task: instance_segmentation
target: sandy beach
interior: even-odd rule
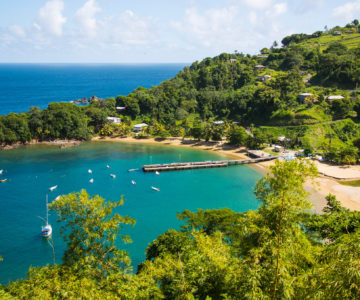
[[[326,204],[325,198],[329,193],[334,194],[344,207],[354,210],[360,210],[360,188],[342,185],[336,180],[345,179],[360,179],[360,166],[334,166],[314,161],[319,171],[320,175],[317,179],[315,184],[312,182],[306,182],[305,187],[309,194],[309,199],[312,204],[315,211],[319,213]],[[201,150],[214,152],[226,158],[242,159],[247,158],[245,147],[240,148],[217,142],[208,142],[189,139],[184,139],[175,137],[164,139],[149,138],[143,139],[138,139],[131,137],[94,137],[91,141],[106,141],[127,142],[142,143],[167,146],[186,147]],[[275,162],[273,161],[249,165],[265,175],[269,170],[269,166]]]

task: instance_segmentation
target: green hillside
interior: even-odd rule
[[[360,82],[360,50],[357,42],[359,35],[358,20],[343,27],[337,26],[324,32],[318,31],[312,34],[293,34],[282,39],[282,47],[275,46],[262,49],[258,55],[252,55],[240,53],[223,53],[215,57],[197,61],[186,67],[174,77],[150,89],[139,87],[127,96],[120,96],[102,101],[93,101],[88,107],[77,107],[71,104],[52,103],[47,109],[41,111],[35,108],[24,114],[11,114],[7,116],[0,116],[0,143],[5,144],[28,141],[32,139],[47,140],[62,138],[87,139],[94,135],[129,135],[132,124],[142,122],[150,124],[142,136],[181,136],[198,138],[208,140],[219,140],[225,137],[234,142],[231,136],[238,130],[237,125],[246,127],[273,126],[302,126],[309,125],[327,128],[333,122],[350,118],[354,122],[356,131],[350,139],[339,138],[341,146],[346,148],[356,146],[360,137],[357,124],[360,116],[360,98],[357,87]],[[308,152],[330,152],[323,146],[327,143],[310,143],[296,137],[297,142],[291,145],[295,148],[309,147]],[[250,139],[254,134],[236,144],[246,144],[250,147],[259,147],[274,140],[262,136],[255,141]],[[121,117],[123,121],[120,125],[110,124],[107,120],[108,115]],[[216,120],[225,122],[221,126],[213,124]],[[126,108],[121,111],[115,111],[118,106]],[[357,160],[356,154],[353,161]]]

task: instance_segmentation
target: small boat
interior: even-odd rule
[[[62,195],[58,195],[55,199],[55,200],[59,200],[61,196]]]
[[[2,172],[5,170],[1,169],[0,171],[0,175],[4,173]]]
[[[155,173],[156,175],[160,175],[160,174],[157,170]]]
[[[46,194],[46,225],[44,226],[42,226],[42,230],[41,230],[43,238],[44,237],[50,237],[52,233],[52,227],[48,222],[48,198]]]
[[[116,178],[116,175],[112,174],[109,175],[113,178]]]
[[[93,183],[94,181],[93,177],[92,179],[89,180],[90,183]]]
[[[2,179],[4,180],[0,180],[1,183],[3,183],[7,181],[7,179]]]
[[[156,191],[160,191],[160,189],[155,187],[151,186],[151,190],[152,189]]]
[[[137,168],[135,169],[128,169],[128,172],[132,172],[139,171],[139,169]]]
[[[89,174],[92,174],[92,170],[90,168],[88,171]]]
[[[111,168],[109,165],[105,166],[109,169]]]
[[[134,185],[136,185],[136,182],[133,180],[130,182]]]
[[[55,185],[57,186],[53,186],[49,188],[49,191],[53,191],[54,190],[59,186]]]

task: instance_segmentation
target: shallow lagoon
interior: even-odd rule
[[[0,152],[0,169],[6,170],[0,179],[8,177],[8,182],[0,184],[0,252],[4,260],[0,264],[0,283],[6,284],[10,280],[24,278],[30,265],[35,266],[44,265],[52,262],[52,250],[40,234],[43,221],[37,216],[45,216],[45,196],[49,194],[49,201],[54,200],[56,196],[85,189],[91,194],[98,194],[106,199],[118,200],[124,194],[125,204],[117,210],[121,215],[128,215],[136,219],[136,226],[126,227],[124,231],[132,237],[134,243],[127,245],[119,245],[128,249],[134,267],[144,259],[146,246],[160,234],[171,228],[179,228],[180,223],[176,218],[176,213],[185,209],[194,210],[198,208],[208,209],[228,207],[236,211],[244,211],[257,208],[259,204],[252,193],[255,183],[262,175],[246,165],[226,168],[195,170],[162,173],[158,176],[152,173],[128,172],[130,168],[141,168],[145,164],[184,161],[219,160],[225,158],[213,153],[197,150],[153,145],[126,143],[102,142],[100,143],[84,143],[78,147],[63,149],[43,145],[31,146]],[[53,211],[49,221],[53,227],[53,233],[56,255],[56,261],[60,264],[65,245],[59,234],[60,225],[56,223],[56,215]],[[48,188],[55,185],[59,185],[55,191],[49,193]],[[160,192],[152,191],[151,186],[160,188]],[[116,179],[110,178],[110,173],[116,174]],[[131,185],[131,179],[137,182],[137,186]],[[92,169],[93,175],[88,174],[87,169]],[[90,178],[94,178],[94,184],[89,183]],[[105,165],[110,165],[112,169],[107,169]]]

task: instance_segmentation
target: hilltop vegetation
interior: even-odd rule
[[[330,159],[337,162],[344,162],[342,153],[352,153],[346,162],[357,162],[360,133],[358,124],[360,113],[360,97],[357,89],[360,79],[360,51],[358,41],[360,37],[358,21],[354,20],[351,24],[309,34],[295,34],[285,37],[282,41],[282,47],[277,47],[276,41],[271,48],[262,48],[260,55],[246,55],[237,52],[232,54],[223,53],[213,58],[206,58],[185,68],[174,77],[150,89],[139,87],[127,96],[120,96],[102,101],[93,101],[88,107],[79,107],[66,103],[50,104],[48,108],[41,111],[35,108],[24,114],[11,114],[7,116],[0,116],[0,143],[5,144],[28,141],[32,139],[47,140],[62,138],[86,140],[95,135],[129,135],[133,124],[144,122],[150,126],[140,135],[161,137],[174,136],[191,137],[208,140],[220,140],[224,137],[236,144],[259,148],[266,143],[273,143],[277,138],[276,134],[281,131],[292,134],[291,148],[305,148],[308,153],[319,152],[325,154]],[[239,131],[238,126],[249,127],[250,134],[238,140],[231,135]],[[120,116],[123,121],[121,125],[110,124],[107,116]],[[293,126],[291,130],[278,130],[279,127]],[[346,123],[347,134],[343,134],[338,128],[345,128]],[[215,120],[223,121],[223,125],[213,124]],[[115,107],[124,107],[124,110],[116,111]]]

